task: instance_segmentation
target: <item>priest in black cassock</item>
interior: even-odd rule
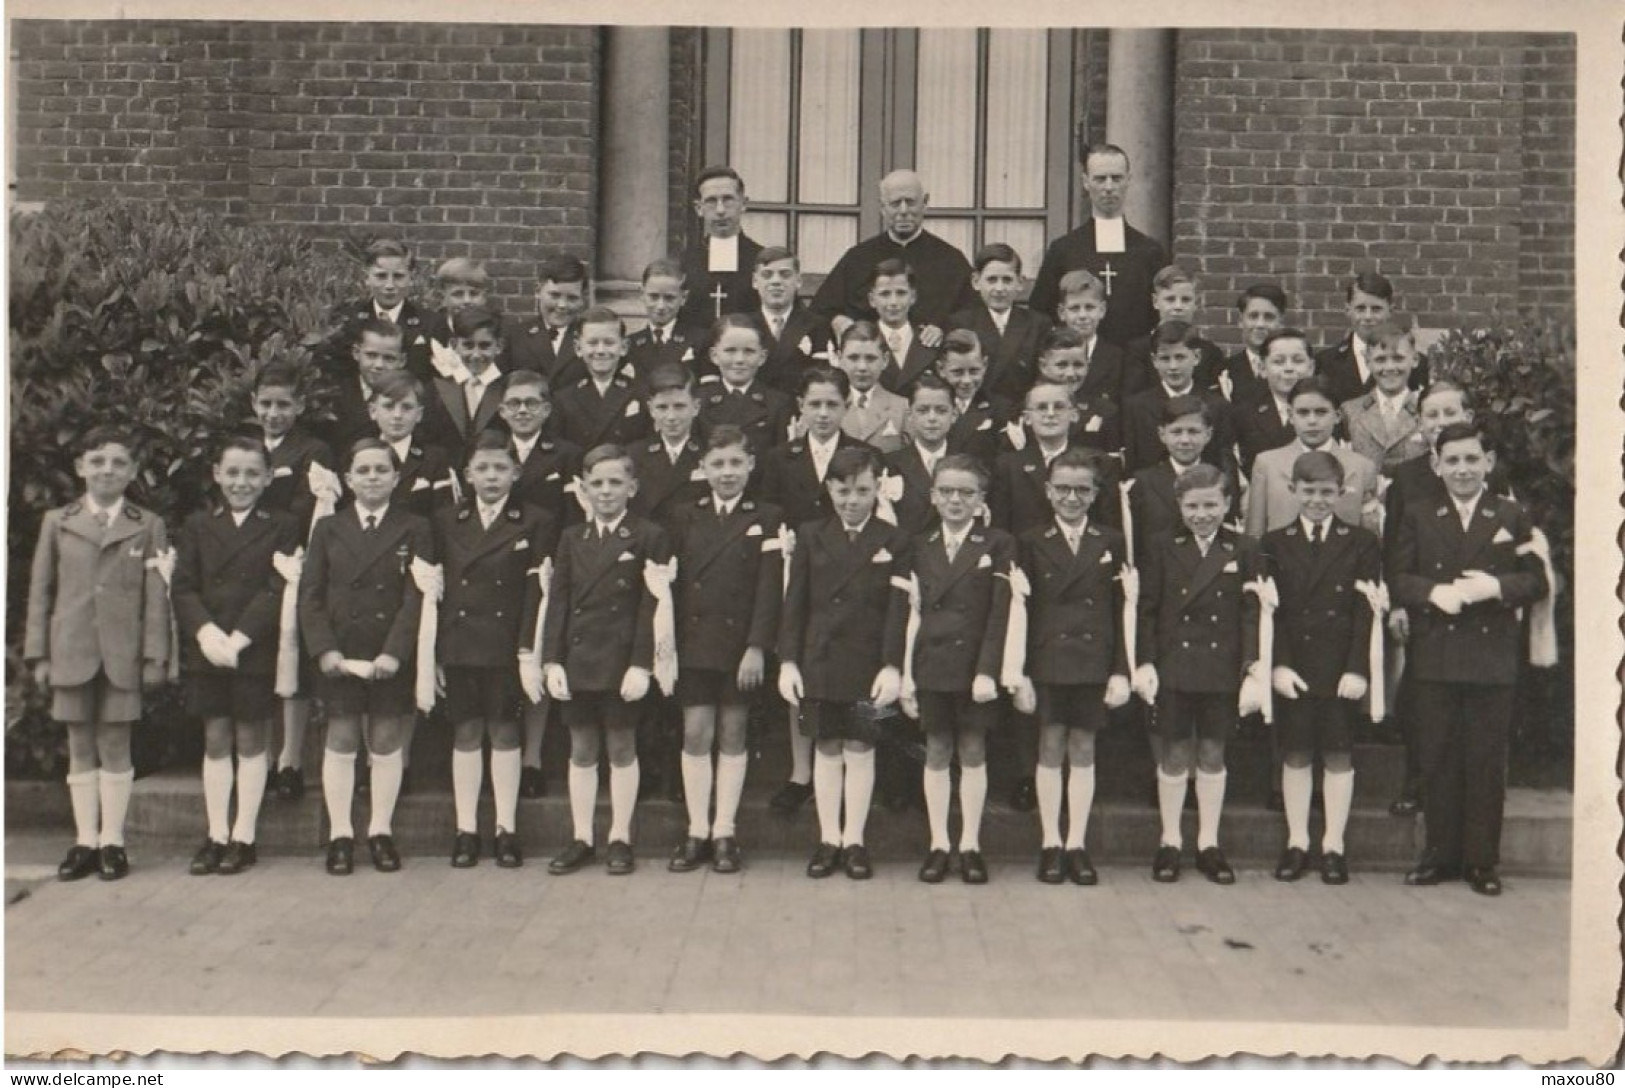
[[[704,228],[697,237],[692,237],[683,255],[687,299],[678,317],[679,325],[708,330],[722,314],[755,312],[762,305],[751,280],[761,245],[744,234],[740,226],[748,204],[743,179],[729,166],[711,166],[702,171],[694,185],[694,208]]]
[[[1128,155],[1113,144],[1096,144],[1084,151],[1082,181],[1089,197],[1091,218],[1079,227],[1050,243],[1030,294],[1029,305],[1033,310],[1053,320],[1059,300],[1058,284],[1063,275],[1077,269],[1088,269],[1106,285],[1107,311],[1098,331],[1101,338],[1121,346],[1149,334],[1158,321],[1152,302],[1152,279],[1170,260],[1163,244],[1126,224],[1121,211],[1131,176]]]

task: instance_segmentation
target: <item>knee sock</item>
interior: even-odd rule
[[[1043,849],[1059,848],[1062,842],[1059,827],[1062,802],[1061,768],[1039,765],[1035,772],[1035,786],[1041,831],[1041,845]]]
[[[572,761],[569,766],[568,786],[574,838],[591,846],[594,842],[594,818],[599,788],[598,764],[579,766]]]
[[[1161,846],[1182,847],[1181,815],[1188,786],[1187,773],[1167,774],[1159,768],[1157,772],[1159,808],[1161,823]]]
[[[476,834],[478,829],[477,818],[478,801],[483,779],[483,752],[477,747],[471,750],[454,749],[452,756],[452,771],[456,820],[456,829],[459,833]]]
[[[1196,777],[1196,793],[1198,805],[1198,850],[1218,847],[1218,834],[1228,772],[1209,773],[1198,770]]]
[[[842,845],[841,824],[842,783],[845,765],[844,753],[827,754],[819,750],[814,757],[813,778],[815,805],[820,827],[820,842],[834,845]]]
[[[934,769],[928,766],[923,770],[923,791],[925,796],[931,840],[930,850],[948,851],[951,847],[948,831],[948,821],[951,787],[951,780],[949,768]]]
[[[987,769],[985,763],[975,767],[962,767],[959,791],[962,815],[962,825],[960,845],[961,852],[980,851],[979,832],[984,809],[987,790]]]
[[[1087,829],[1095,788],[1095,768],[1092,764],[1084,767],[1071,766],[1067,786],[1068,816],[1068,831],[1065,845],[1069,849],[1084,849]]]
[[[394,811],[399,795],[404,766],[404,749],[399,749],[387,755],[372,754],[369,836],[392,835],[392,822]]]
[[[100,811],[99,770],[93,769],[70,774],[66,777],[76,830],[76,844],[96,848],[100,846]]]
[[[340,753],[327,748],[324,752],[322,771],[323,792],[330,825],[330,838],[354,838],[351,814],[356,774],[356,753]]]
[[[743,752],[732,755],[718,752],[716,768],[716,819],[712,830],[715,837],[733,837],[736,833],[736,818],[744,786],[748,764],[748,755]]]
[[[610,772],[610,786],[612,809],[612,817],[608,841],[631,843],[631,824],[640,782],[640,764],[635,758],[625,766],[612,766]]]
[[[708,838],[710,808],[713,780],[713,769],[710,754],[694,755],[684,752],[681,757],[681,771],[688,817],[688,836],[703,839]]]
[[[522,768],[520,748],[502,750],[493,748],[490,758],[491,762],[490,772],[495,812],[496,829],[500,832],[516,833],[517,829],[516,814]]]
[[[204,758],[202,768],[202,781],[208,827],[207,834],[210,841],[223,844],[230,838],[229,809],[233,778],[232,760],[229,755],[223,758]]]
[[[789,781],[805,785],[811,782],[814,745],[813,738],[803,735],[799,728],[796,715],[792,709],[789,719],[790,745],[792,757],[792,770]]]
[[[840,841],[843,846],[864,845],[866,824],[876,780],[876,752],[871,749],[864,752],[846,751],[844,757],[846,770],[844,788],[845,820]]]
[[[1326,772],[1322,774],[1325,826],[1322,848],[1325,853],[1345,853],[1344,835],[1351,810],[1355,773],[1352,767],[1349,771],[1338,773]]]
[[[134,775],[133,769],[120,772],[110,772],[103,768],[99,774],[101,821],[100,839],[103,846],[123,846],[126,815],[133,785]]]
[[[266,789],[269,758],[267,753],[263,752],[255,756],[239,757],[237,768],[237,811],[230,839],[246,844],[253,844],[256,840],[258,816]]]
[[[1281,772],[1281,783],[1285,814],[1288,828],[1288,846],[1307,851],[1309,847],[1309,830],[1310,808],[1313,780],[1312,766],[1296,767],[1284,765]]]

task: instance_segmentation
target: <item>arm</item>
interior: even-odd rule
[[[382,651],[403,665],[412,659],[415,649],[423,596],[409,568],[402,578],[402,596]],[[431,535],[427,521],[420,518],[410,531],[409,538],[412,558],[419,558],[433,562],[435,554]]]
[[[902,548],[903,534],[898,534],[892,543],[896,550],[891,570],[891,581],[882,640],[883,666],[902,670],[907,650],[906,643],[908,618],[911,612],[907,584],[913,572],[913,550]]]
[[[1496,575],[1501,587],[1500,603],[1505,607],[1516,608],[1530,604],[1544,597],[1549,589],[1543,565],[1533,553],[1516,556],[1517,570]],[[1528,516],[1519,508],[1514,508],[1516,514],[1513,534],[1519,546],[1527,544],[1532,536]]]
[[[977,659],[977,674],[1000,680],[1003,660],[1003,654],[1012,601],[1012,589],[1009,577],[1016,569],[1014,540],[1005,533],[995,540],[992,552],[993,566],[992,597]]]
[[[42,522],[33,559],[30,578],[24,652],[25,660],[30,663],[48,662],[52,655],[50,643],[50,623],[55,604],[58,557],[56,544],[61,515],[59,511],[51,510],[46,513]]]
[[[1141,584],[1137,610],[1136,665],[1155,664],[1157,657],[1157,615],[1163,580],[1162,537],[1152,537],[1140,559]]]
[[[1258,597],[1254,593],[1242,592],[1241,597],[1241,675],[1237,678],[1239,682],[1258,660],[1261,606]],[[1250,581],[1267,573],[1255,544],[1244,538],[1241,542],[1243,581]],[[1265,683],[1270,682],[1266,676]]]
[[[285,582],[274,566],[266,572],[266,581],[238,618],[233,633],[240,633],[256,643],[276,638],[279,624],[281,603]],[[280,554],[293,555],[301,540],[300,523],[290,515],[278,529],[274,550]]]
[[[647,669],[652,669],[654,656],[654,614],[657,600],[642,582],[641,567],[638,572],[639,600],[632,649],[629,666]],[[643,559],[665,564],[671,557],[672,553],[669,539],[664,531],[650,522],[645,539]]]
[[[1054,316],[1058,299],[1057,294],[1058,283],[1064,271],[1061,251],[1062,241],[1058,239],[1048,246],[1030,293],[1028,302],[1030,309],[1047,318]]]
[[[571,539],[561,538],[555,557],[555,565],[544,625],[543,664],[563,665],[569,625],[569,600],[571,588],[571,562],[572,546]]]
[[[762,519],[763,534],[760,541],[761,549],[754,592],[751,622],[746,645],[766,652],[772,649],[779,632],[783,589],[783,555],[779,538],[781,523],[776,516]]]
[[[524,601],[519,632],[519,651],[527,651],[533,648],[532,640],[542,600],[541,588],[537,576],[530,570],[539,566],[552,555],[557,539],[557,534],[553,527],[554,519],[538,508],[538,516],[529,537],[530,549],[529,563],[524,575]]]
[[[146,666],[166,666],[174,649],[171,645],[171,620],[169,588],[162,574],[151,565],[144,569],[144,600],[141,639],[142,660]],[[151,560],[168,547],[167,533],[163,521],[154,513],[149,513],[150,525],[148,530],[145,559]]]
[[[171,591],[171,598],[179,632],[185,639],[194,640],[202,628],[215,620],[202,598],[203,571],[201,550],[196,539],[196,522],[189,518],[177,536],[175,543],[177,556]]]
[[[333,519],[325,519],[317,525],[310,542],[299,584],[299,619],[307,651],[312,658],[319,659],[325,654],[339,650],[328,605],[326,586],[329,566],[328,549],[329,528]]]

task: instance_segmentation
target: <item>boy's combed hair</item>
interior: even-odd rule
[[[373,241],[364,250],[364,263],[369,267],[381,259],[400,258],[407,260],[408,268],[413,267],[414,262],[411,252],[405,244],[396,239],[381,238]]]
[[[804,398],[812,386],[819,384],[831,385],[837,388],[843,401],[850,396],[851,388],[850,379],[846,372],[837,368],[821,365],[808,368],[802,374],[797,387],[797,398]]]
[[[1196,281],[1194,276],[1187,270],[1176,264],[1170,264],[1158,271],[1152,279],[1152,292],[1157,292],[1178,284],[1190,284],[1195,285]]]
[[[1087,269],[1075,269],[1062,276],[1058,284],[1058,291],[1063,301],[1078,295],[1090,295],[1104,303],[1106,299],[1105,287],[1102,281]]]
[[[302,374],[295,365],[283,362],[273,362],[259,369],[254,377],[252,389],[255,394],[267,388],[279,388],[288,389],[296,398],[302,394]]]
[[[711,165],[703,169],[696,178],[692,188],[692,195],[694,199],[700,199],[701,189],[706,182],[720,178],[725,178],[734,182],[738,193],[742,198],[745,194],[745,184],[740,174],[732,166],[722,165]]]
[[[954,389],[943,377],[933,371],[925,371],[916,380],[909,394],[909,401],[910,405],[914,404],[920,392],[925,391],[942,393],[947,396],[951,405],[954,399]]]
[[[625,328],[621,317],[613,310],[605,306],[594,306],[587,309],[578,320],[578,325],[583,328],[589,325],[614,325],[624,336]]]
[[[518,388],[529,388],[536,389],[541,397],[545,400],[551,401],[551,389],[550,384],[546,376],[536,371],[525,369],[519,369],[508,373],[504,389],[505,393],[510,392]]]
[[[917,280],[913,269],[903,258],[891,257],[880,261],[875,267],[869,281],[869,286],[871,290],[881,278],[901,276],[905,278],[908,285],[912,288],[917,287]]]
[[[1157,347],[1191,346],[1196,338],[1196,331],[1190,323],[1176,318],[1158,323],[1151,336],[1151,345],[1154,351]]]
[[[980,339],[974,331],[967,329],[953,329],[946,334],[942,342],[942,356],[961,357],[974,354],[980,357],[982,353],[982,347]]]
[[[563,284],[580,283],[585,288],[590,285],[590,272],[585,262],[574,256],[563,254],[557,254],[546,259],[538,266],[537,277],[538,284],[555,283]]]
[[[583,477],[599,464],[611,461],[622,461],[633,480],[637,479],[637,470],[635,462],[629,452],[619,445],[613,444],[605,444],[592,448],[584,457],[582,463],[582,471]]]
[[[404,342],[404,335],[401,327],[388,319],[373,317],[362,322],[357,329],[356,343],[360,343],[361,339],[367,335],[373,335],[395,341],[398,345]]]
[[[1457,381],[1446,378],[1434,378],[1419,396],[1417,408],[1418,413],[1424,408],[1428,400],[1436,394],[1454,392],[1459,396],[1463,409],[1469,412],[1473,410],[1473,399],[1469,391]]]
[[[123,427],[111,424],[101,424],[93,427],[82,436],[76,446],[76,454],[82,455],[108,445],[121,445],[134,459],[139,457],[133,433]]]
[[[710,334],[710,344],[718,344],[728,330],[746,330],[756,337],[759,349],[765,347],[762,340],[762,330],[753,315],[742,313],[730,313],[719,316],[713,323]]]
[[[1492,431],[1476,421],[1458,421],[1449,424],[1439,430],[1434,440],[1433,447],[1435,454],[1440,453],[1446,445],[1452,442],[1476,439],[1486,454],[1495,454],[1498,448],[1498,444]]]
[[[871,447],[865,445],[843,447],[836,450],[831,458],[826,474],[826,482],[833,480],[849,483],[865,472],[869,472],[878,480],[882,471],[882,465],[879,453]]]
[[[1261,345],[1261,352],[1267,356],[1275,342],[1287,340],[1296,340],[1301,342],[1307,351],[1310,343],[1308,334],[1302,330],[1294,327],[1282,327],[1271,332],[1264,340]]]
[[[1082,333],[1067,325],[1056,325],[1049,328],[1040,344],[1037,355],[1040,360],[1052,353],[1059,351],[1085,348],[1087,343]]]
[[[992,242],[984,245],[975,252],[972,263],[975,271],[981,274],[990,263],[1001,263],[1010,265],[1019,277],[1022,273],[1022,266],[1020,256],[1012,246],[1002,242]]]
[[[1052,480],[1058,470],[1065,468],[1086,470],[1090,472],[1097,487],[1104,476],[1104,463],[1101,455],[1095,451],[1084,447],[1072,446],[1051,459],[1046,470],[1046,480]]]
[[[749,437],[741,427],[731,424],[719,424],[712,427],[705,440],[704,452],[737,447],[752,455],[753,449]]]
[[[1200,416],[1203,423],[1211,429],[1214,425],[1212,409],[1204,399],[1194,394],[1187,393],[1171,397],[1164,401],[1161,409],[1160,422],[1163,426],[1171,425],[1183,418],[1194,415]]]
[[[679,284],[686,284],[686,273],[680,261],[670,256],[663,256],[653,260],[644,268],[640,282],[646,286],[653,277],[662,277],[675,279]]]
[[[495,310],[484,306],[471,306],[451,316],[449,322],[452,335],[459,338],[470,338],[482,330],[492,331],[501,340],[501,317]]]
[[[890,357],[890,349],[876,323],[866,320],[859,320],[851,323],[843,332],[838,340],[837,351],[843,351],[850,342],[866,342],[879,344],[883,354]]]
[[[679,364],[665,363],[656,367],[650,375],[648,381],[649,395],[650,399],[659,394],[679,391],[693,395],[694,389],[694,379],[691,372]]]
[[[758,253],[754,263],[754,268],[760,269],[772,264],[787,260],[791,261],[799,273],[800,269],[799,258],[788,247],[774,245],[765,247]]]
[[[1176,499],[1182,497],[1191,491],[1217,487],[1230,498],[1230,485],[1226,474],[1214,466],[1201,461],[1177,476],[1174,485]]]
[[[958,453],[945,456],[938,461],[932,473],[933,483],[946,471],[957,471],[972,474],[977,479],[979,489],[986,493],[990,482],[990,477],[986,468],[978,458],[968,454]]]
[[[511,438],[506,432],[495,428],[488,427],[481,430],[476,436],[471,446],[469,459],[470,463],[474,456],[481,452],[488,452],[499,451],[511,456]]]
[[[1336,408],[1337,404],[1329,382],[1320,375],[1310,375],[1298,380],[1294,385],[1288,395],[1287,402],[1289,406],[1304,396],[1318,396]]]
[[[345,453],[343,469],[347,472],[352,468],[357,457],[362,453],[381,450],[389,457],[391,464],[397,472],[401,467],[399,459],[392,447],[380,438],[372,436],[368,436],[357,439]]]
[[[216,464],[222,462],[227,452],[235,450],[259,455],[268,467],[270,455],[263,441],[256,436],[245,434],[233,434],[220,443],[216,456]]]
[[[408,397],[415,397],[421,406],[424,398],[424,386],[419,378],[405,370],[393,370],[382,375],[373,383],[370,400],[379,400],[400,401]]]
[[[1057,391],[1070,398],[1072,392],[1065,384],[1040,377],[1028,390],[1023,401],[1023,407],[1026,408],[1030,406],[1034,394],[1041,390],[1047,389]]]
[[[1414,324],[1408,314],[1392,313],[1387,320],[1373,334],[1371,344],[1376,347],[1391,348],[1407,343],[1414,349],[1416,345]]]
[[[1270,302],[1281,314],[1288,310],[1288,295],[1277,283],[1258,283],[1247,286],[1238,297],[1236,307],[1237,311],[1245,311],[1249,302],[1255,299],[1260,299]]]
[[[462,285],[485,288],[490,285],[491,279],[482,263],[472,258],[464,257],[453,257],[443,262],[436,270],[435,279],[440,286]]]
[[[1351,301],[1356,291],[1373,296],[1391,303],[1394,296],[1394,286],[1388,278],[1374,271],[1358,273],[1350,282],[1347,289],[1346,297]]]
[[[1294,483],[1332,482],[1341,487],[1345,481],[1345,471],[1341,462],[1332,454],[1325,450],[1312,450],[1301,455],[1294,461],[1291,478]]]

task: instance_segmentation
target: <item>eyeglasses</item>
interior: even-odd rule
[[[982,493],[979,488],[934,487],[932,492],[937,496],[946,500],[958,499],[963,500],[974,499]]]
[[[1097,488],[1092,485],[1083,485],[1079,486],[1055,484],[1051,483],[1047,486],[1059,497],[1076,499],[1090,497],[1097,493]]]
[[[538,411],[547,403],[540,398],[510,398],[501,401],[501,407],[517,410]]]

